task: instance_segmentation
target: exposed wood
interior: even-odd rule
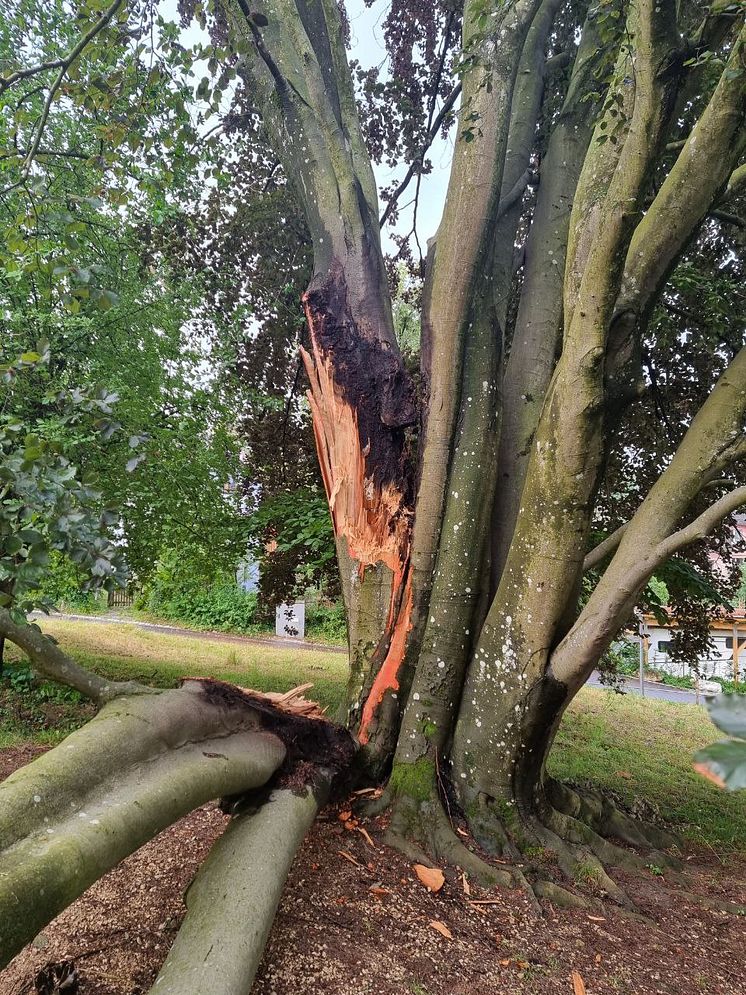
[[[369,741],[371,724],[386,692],[398,692],[400,688],[400,671],[405,658],[407,638],[412,627],[413,592],[410,578],[405,586],[402,608],[395,621],[388,651],[374,681],[364,705],[358,735],[360,742],[365,744]]]

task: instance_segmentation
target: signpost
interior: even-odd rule
[[[639,661],[639,683],[641,696],[645,697],[644,680],[644,673],[647,666],[648,658],[648,649],[649,629],[644,619],[641,619],[639,625],[640,648]]]

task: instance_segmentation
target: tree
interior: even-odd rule
[[[603,798],[558,784],[546,774],[546,758],[564,711],[633,610],[652,575],[688,546],[706,540],[746,499],[741,477],[746,390],[742,321],[709,328],[710,350],[690,346],[690,328],[662,326],[655,305],[682,310],[675,268],[723,240],[722,225],[740,226],[746,106],[746,32],[742,8],[729,3],[677,5],[673,0],[633,0],[589,5],[550,0],[466,0],[463,10],[437,3],[425,27],[433,71],[417,72],[410,86],[426,96],[419,122],[424,141],[409,148],[412,177],[424,171],[427,145],[459,99],[452,168],[443,216],[424,265],[421,378],[416,386],[396,342],[370,148],[386,156],[389,136],[374,112],[377,86],[361,120],[345,49],[345,18],[336,0],[233,0],[215,10],[215,35],[227,39],[271,145],[301,205],[313,247],[313,276],[302,298],[310,337],[303,355],[319,461],[330,507],[349,626],[351,673],[346,720],[361,746],[358,767],[369,778],[389,777],[382,804],[392,807],[390,841],[416,857],[448,859],[489,881],[520,883],[559,901],[562,891],[532,870],[482,860],[454,834],[442,804],[444,791],[457,803],[482,850],[513,861],[527,844],[552,848],[568,877],[588,865],[611,898],[627,901],[604,865],[645,862],[608,841],[611,836],[655,852],[655,862],[670,862],[668,833],[634,821]],[[660,422],[658,372],[668,368],[683,400],[635,488],[626,472],[646,443],[630,433],[644,407]],[[155,821],[87,866],[79,881],[61,880],[43,912],[18,912],[11,951],[99,870],[154,829]],[[214,892],[201,876],[201,899],[187,917],[187,934],[224,948],[231,924],[205,911]],[[224,720],[225,701],[248,723],[257,702],[205,686],[196,737]],[[178,940],[158,990],[175,990],[205,957]],[[192,734],[194,688],[169,693],[168,738]],[[252,835],[308,818],[307,797],[252,822]],[[15,894],[26,895],[34,872],[21,841],[6,849]],[[257,962],[259,942],[241,960],[232,957],[222,991],[238,991]],[[35,769],[53,772],[56,797],[70,791],[70,764],[55,750]],[[594,547],[593,530],[612,522],[615,480],[632,512]],[[45,797],[44,811],[63,847],[79,833]],[[33,765],[7,782],[8,811],[28,794]],[[105,798],[118,763],[109,757],[85,790]],[[227,845],[204,872],[209,883],[228,873],[235,857]],[[159,706],[143,695],[134,706],[157,725]],[[392,4],[389,25],[407,23],[408,3]],[[188,802],[210,790],[194,771],[183,776],[196,787]],[[394,48],[411,55],[415,44],[391,30]],[[451,69],[459,79],[434,113]],[[141,790],[154,791],[164,773],[154,769]],[[82,746],[96,739],[91,725],[76,735]],[[411,90],[402,84],[398,99],[411,102]],[[135,744],[132,763],[149,755]],[[460,52],[452,53],[460,21]]]

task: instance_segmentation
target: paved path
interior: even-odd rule
[[[670,686],[656,682],[644,681],[644,696],[681,703],[697,704],[697,697],[694,691]],[[639,678],[625,678],[622,687],[625,692],[630,693],[640,694]],[[610,690],[609,686],[601,683],[599,673],[595,670],[587,682],[589,686]],[[700,694],[700,704],[704,704],[704,695]]]
[[[309,650],[347,654],[346,647],[280,637],[251,637],[219,632],[196,630],[167,624],[147,622],[120,615],[85,615],[66,613],[55,613],[49,617],[62,620],[81,621],[99,624],[123,624],[130,625],[150,631],[185,637],[286,649],[292,647],[302,651]],[[674,702],[695,704],[697,699],[694,691],[669,686],[647,680],[644,684],[645,696]],[[624,678],[624,691],[636,694],[640,693],[639,680],[631,678]],[[609,686],[601,683],[599,673],[595,670],[587,682],[592,687],[609,690]],[[43,620],[46,616],[37,613],[34,618]],[[700,694],[700,704],[704,697]]]
[[[131,625],[145,630],[186,637],[226,642],[239,643],[287,649],[291,647],[296,649],[340,653],[347,653],[346,647],[289,638],[268,637],[252,637],[220,632],[198,630],[165,624],[147,622],[123,616],[113,615],[86,615],[56,612],[49,616],[39,613],[33,615],[33,619],[42,621],[47,618],[69,621],[80,621],[101,624]]]

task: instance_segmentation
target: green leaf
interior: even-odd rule
[[[700,751],[695,755],[696,769],[706,777],[720,786],[732,791],[746,788],[746,742],[739,740],[726,740],[714,744]]]
[[[735,694],[720,694],[706,700],[711,719],[718,728],[730,736],[736,737],[746,740],[746,696]]]

